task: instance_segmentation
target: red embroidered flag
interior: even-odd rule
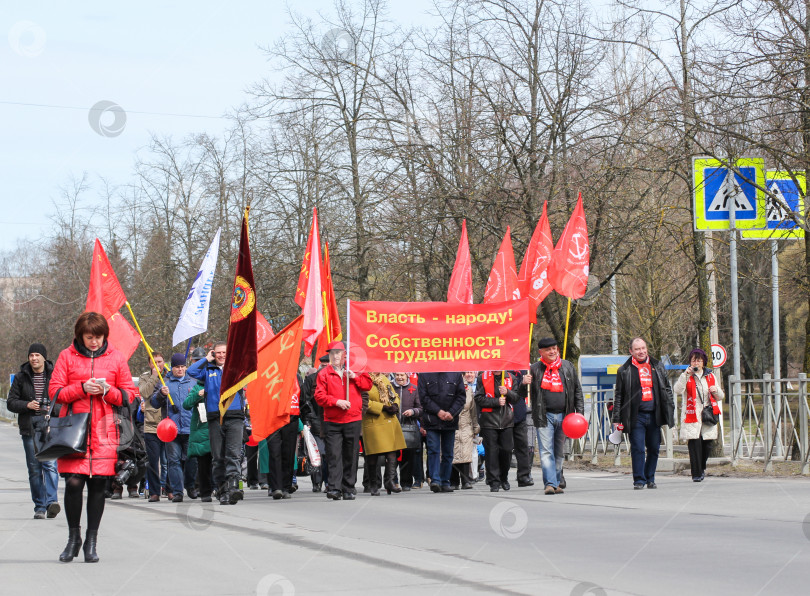
[[[220,413],[222,417],[226,412],[237,392],[257,377],[257,316],[255,286],[250,253],[248,226],[248,216],[249,208],[245,208],[241,228],[240,247],[236,265],[227,341],[227,357],[222,371],[220,398]]]
[[[471,261],[466,224],[466,219],[462,223],[461,236],[457,253],[454,267],[449,284],[447,298],[447,303],[456,303],[473,304],[473,298]]]
[[[582,200],[580,192],[576,206],[554,250],[551,261],[548,267],[548,279],[553,288],[562,295],[574,299],[581,298],[586,292],[589,273],[589,243],[587,227]]]
[[[95,241],[87,300],[85,310],[101,313],[107,320],[110,330],[108,337],[108,343],[124,354],[127,359],[131,357],[140,342],[140,335],[118,311],[126,302],[126,296],[100,242],[97,238]]]
[[[261,312],[257,311],[257,351],[261,351],[262,349],[275,335],[270,324]]]
[[[518,280],[521,286],[522,294],[520,295],[529,298],[530,322],[536,323],[537,317],[537,308],[547,295],[553,290],[547,278],[549,264],[554,248],[547,213],[547,203],[544,202],[541,218],[538,222],[525,253],[518,275]]]
[[[508,226],[495,260],[487,283],[483,303],[503,302],[520,299],[521,295],[516,269],[511,239],[510,227]]]
[[[246,387],[246,397],[250,408],[252,433],[257,440],[262,440],[289,422],[293,401],[297,394],[297,380],[298,358],[302,339],[303,315],[300,315],[267,343],[258,355],[258,379]]]

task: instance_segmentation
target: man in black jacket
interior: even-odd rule
[[[466,402],[466,390],[462,374],[458,372],[441,372],[439,373],[420,373],[418,380],[418,395],[423,408],[422,421],[426,433],[429,469],[432,475],[430,487],[432,492],[454,492],[449,483],[452,467],[455,433],[458,427],[458,417]]]
[[[630,358],[617,370],[612,421],[614,425],[622,424],[624,433],[630,434],[631,456],[635,489],[656,488],[655,477],[661,439],[661,425],[674,426],[674,403],[673,392],[663,364],[649,356],[645,340],[637,336],[630,343]]]
[[[321,466],[312,470],[311,478],[313,492],[321,492],[324,479],[328,479],[328,465],[325,447],[325,436],[323,432],[323,408],[315,401],[314,396],[318,372],[329,363],[329,355],[325,354],[319,358],[319,368],[313,372],[307,374],[302,385],[300,400],[301,404],[300,409],[302,421],[309,426],[321,456]]]
[[[508,479],[513,446],[514,406],[520,399],[517,391],[519,382],[509,373],[504,371],[482,371],[478,377],[474,399],[478,410],[478,420],[485,451],[486,480],[491,492],[497,492],[502,488],[507,491],[511,489]]]
[[[58,475],[55,461],[39,462],[35,457],[33,440],[32,419],[47,414],[51,404],[48,395],[48,388],[54,364],[47,360],[46,348],[42,344],[36,343],[30,346],[28,353],[28,362],[21,365],[20,370],[15,376],[8,396],[7,405],[9,410],[18,414],[19,432],[23,442],[28,470],[31,495],[34,502],[34,519],[53,518],[61,511],[57,496]],[[57,416],[59,406],[55,406],[52,416]]]
[[[564,490],[560,485],[563,464],[565,435],[562,430],[562,422],[569,413],[584,413],[584,401],[579,379],[573,364],[560,358],[557,341],[553,338],[543,338],[538,343],[541,360],[531,365],[532,415],[539,443],[545,495],[561,494]]]

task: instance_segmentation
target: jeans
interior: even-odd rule
[[[661,440],[660,427],[655,423],[655,412],[643,412],[639,411],[636,420],[633,424],[630,433],[630,445],[634,484],[645,484],[654,482]],[[646,461],[645,458],[645,446],[646,448]]]
[[[562,429],[562,424],[564,413],[547,413],[546,418],[547,422],[546,426],[536,428],[537,436],[540,447],[540,455],[544,486],[558,487],[563,464],[565,436]]]
[[[426,433],[428,456],[428,465],[431,475],[431,482],[444,486],[450,486],[450,478],[452,467],[455,438],[455,430],[451,429],[434,430],[428,429]]]
[[[227,490],[226,481],[238,484],[241,473],[241,457],[244,421],[242,416],[225,418],[220,425],[219,414],[215,418],[208,420],[209,432],[209,438],[213,463],[213,480],[216,487]]]
[[[56,460],[39,462],[35,457],[33,440],[32,436],[21,435],[27,463],[30,490],[35,512],[45,512],[49,504],[58,502],[57,488],[58,482],[58,474],[56,466]]]
[[[166,448],[168,464],[168,490],[176,495],[182,495],[184,486],[193,490],[196,477],[196,460],[192,461],[187,456],[188,450],[189,434],[178,434],[173,441],[166,443]]]
[[[148,462],[146,476],[150,496],[155,495],[160,495],[161,491],[161,454],[164,450],[163,446],[164,444],[158,437],[156,433],[145,432],[144,438]]]

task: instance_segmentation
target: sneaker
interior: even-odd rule
[[[122,491],[114,491],[110,497],[110,499],[114,500],[118,500],[122,499]]]
[[[34,514],[33,519],[46,519],[46,512],[44,511],[36,511]]]
[[[648,482],[647,484],[647,488],[650,489],[657,489],[657,486],[655,482]]]
[[[178,503],[183,502],[183,495],[181,494],[177,494],[172,497],[171,502]]]
[[[544,492],[545,495],[552,495],[556,494],[555,487],[549,485],[545,487]]]
[[[250,485],[249,484],[249,489],[252,490],[257,490],[259,489],[259,485],[255,483]]]
[[[46,512],[46,517],[50,519],[55,518],[61,510],[59,503],[55,502],[51,502],[47,507]]]
[[[140,498],[140,496],[136,488],[128,491],[128,497],[131,498],[136,498],[134,499]]]
[[[344,492],[343,495],[343,500],[355,500],[356,497],[355,497],[354,493],[350,492]]]
[[[286,491],[282,491],[282,499],[291,499],[291,493]]]
[[[703,479],[703,477],[694,477],[692,478],[693,482],[701,482]]]
[[[265,483],[261,483],[259,488],[262,490],[268,490],[269,488],[269,484]]]
[[[634,483],[634,490],[641,490],[645,488],[645,484],[641,483]]]
[[[243,491],[240,489],[236,489],[231,491],[230,496],[230,504],[235,505],[239,501],[243,499],[244,497]]]

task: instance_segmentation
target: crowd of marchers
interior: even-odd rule
[[[292,498],[301,475],[310,475],[312,492],[324,492],[329,500],[356,500],[360,454],[364,460],[361,490],[371,496],[424,489],[441,495],[471,488],[483,480],[492,492],[512,490],[509,476],[514,456],[517,487],[533,487],[534,438],[539,450],[543,495],[559,495],[567,488],[563,470],[565,436],[562,422],[568,414],[584,412],[583,392],[574,365],[562,359],[555,339],[539,340],[539,360],[523,371],[403,372],[358,373],[347,369],[345,344],[333,341],[316,369],[302,364],[288,422],[258,443],[251,437],[250,408],[241,389],[223,415],[220,411],[220,383],[227,356],[226,343],[217,341],[210,350],[195,348],[188,364],[184,353],[173,353],[167,365],[161,353],[153,352],[150,369],[139,376],[137,389],[123,355],[108,344],[109,327],[103,315],[87,311],[76,320],[73,344],[61,352],[55,364],[48,359],[45,345],[33,343],[8,395],[8,409],[18,413],[36,519],[55,518],[61,510],[57,490],[60,475],[65,483],[63,504],[70,538],[59,560],[72,561],[84,544],[84,560],[95,563],[97,538],[106,499],[145,498],[150,502],[182,502],[184,498],[234,505],[244,498],[245,489],[264,490],[272,500]],[[630,342],[630,357],[618,370],[611,421],[629,438],[634,489],[654,489],[662,425],[674,426],[674,393],[683,397],[681,435],[688,441],[693,481],[704,480],[709,441],[716,437],[717,429],[704,421],[703,410],[718,415],[724,394],[707,365],[706,353],[696,348],[673,390],[662,364],[650,356],[642,337]],[[38,419],[89,412],[86,450],[54,461],[38,461],[34,437]],[[173,421],[178,434],[164,442],[157,429],[165,417]],[[130,420],[134,431],[124,445],[121,420]],[[85,538],[80,535],[85,486],[87,490]]]

